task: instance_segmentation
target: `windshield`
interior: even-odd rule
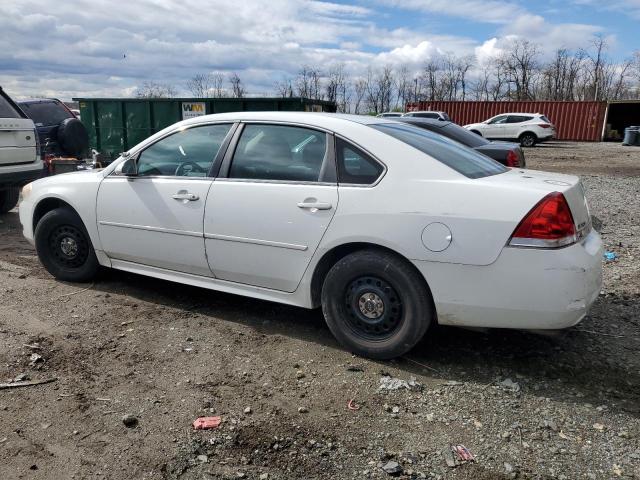
[[[22,103],[21,107],[26,114],[33,120],[36,125],[48,126],[57,125],[67,118],[73,118],[73,115],[63,106],[55,102],[39,102],[37,103]]]
[[[499,163],[457,142],[440,135],[410,125],[396,124],[377,124],[370,127],[389,135],[419,150],[469,178],[480,178],[506,172],[508,169]]]

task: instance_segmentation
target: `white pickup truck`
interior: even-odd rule
[[[6,213],[16,206],[19,198],[20,188],[24,185],[42,176],[43,169],[43,163],[41,159],[37,133],[34,124],[0,87],[0,214]]]

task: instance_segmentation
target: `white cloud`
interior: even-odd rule
[[[184,95],[186,80],[195,74],[214,71],[239,73],[251,93],[272,93],[273,83],[285,76],[294,76],[303,64],[324,69],[339,62],[344,63],[350,75],[361,75],[370,67],[407,65],[416,71],[429,58],[451,52],[458,55],[473,54],[481,61],[495,54],[509,37],[520,36],[542,42],[546,50],[555,45],[569,47],[584,45],[585,39],[600,28],[589,25],[552,23],[516,4],[499,0],[394,0],[363,5],[314,0],[179,0],[141,0],[115,3],[104,0],[67,0],[60,2],[45,0],[0,0],[0,84],[15,96],[54,95],[67,99],[76,96],[98,96],[129,95],[145,80],[173,84]],[[446,33],[394,25],[381,10],[383,3],[409,15],[448,15],[496,26],[489,39],[474,39],[459,30]]]

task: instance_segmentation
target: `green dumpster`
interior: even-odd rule
[[[301,111],[336,112],[336,103],[320,100],[294,97],[292,98],[169,98],[147,99],[125,98],[72,98],[79,103],[81,119],[88,131],[91,148],[97,150],[108,163],[125,151],[162,129],[181,120],[207,114],[241,111]]]

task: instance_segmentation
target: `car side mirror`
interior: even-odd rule
[[[132,157],[127,158],[114,169],[114,174],[118,176],[123,176],[132,177],[137,176],[137,169],[136,158]]]

